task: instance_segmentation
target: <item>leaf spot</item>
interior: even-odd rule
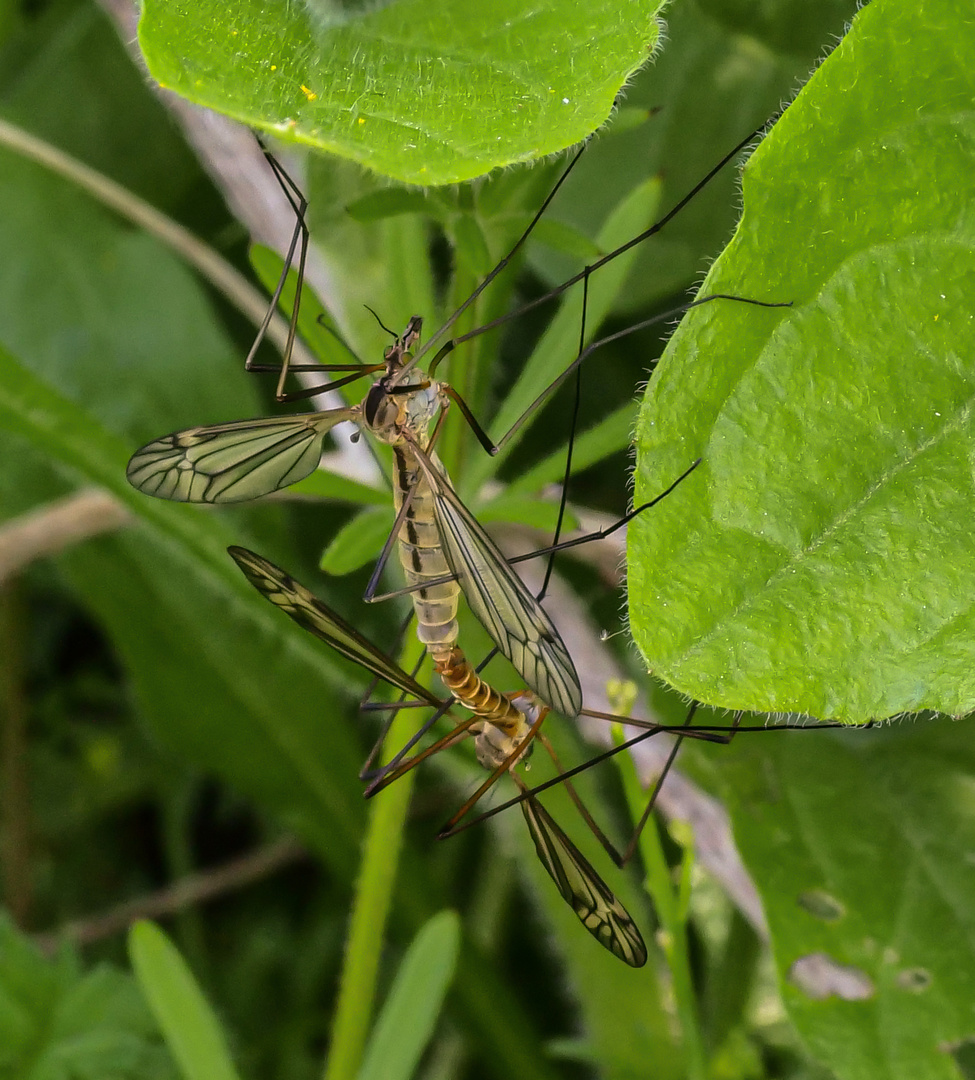
[[[873,982],[862,970],[853,966],[841,964],[824,953],[812,953],[798,959],[790,966],[787,976],[789,981],[813,1000],[824,1000],[833,996],[846,1000],[863,1000],[873,996],[875,989]]]

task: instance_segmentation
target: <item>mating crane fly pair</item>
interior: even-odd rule
[[[457,403],[487,451],[497,451],[451,386],[432,377],[439,363],[456,345],[496,325],[500,320],[444,343],[425,372],[418,367],[421,319],[415,315],[379,365],[337,367],[354,373],[330,384],[293,394],[282,392],[290,355],[286,348],[278,389],[278,400],[292,400],[334,388],[367,374],[383,371],[360,404],[306,415],[271,417],[183,430],[155,440],[134,453],[126,472],[131,483],[144,493],[173,501],[216,504],[251,501],[300,481],[318,467],[326,436],[339,423],[350,421],[392,447],[395,523],[366,594],[370,600],[391,547],[397,543],[421,638],[453,700],[472,714],[438,742],[403,762],[403,750],[370,789],[376,790],[436,750],[471,735],[480,761],[492,774],[447,827],[452,828],[498,777],[508,772],[519,788],[519,801],[542,863],[587,930],[619,958],[636,967],[646,962],[646,949],[636,925],[600,877],[513,770],[538,740],[552,752],[539,727],[549,709],[571,718],[583,711],[579,675],[553,622],[455,492],[433,448],[450,404]],[[374,674],[442,712],[446,705],[284,572],[256,554],[234,547],[230,553],[255,587],[301,625]],[[477,676],[458,647],[457,609],[459,592],[528,688],[515,694],[500,694]],[[288,342],[294,339],[307,241],[303,198],[286,174],[271,162],[298,216],[295,236],[271,308],[281,295],[296,245],[300,238],[299,277]],[[716,173],[755,137],[749,135],[658,223],[530,306],[557,295],[663,227]],[[577,160],[576,156],[514,247],[426,345],[439,339],[518,251]],[[500,443],[504,443],[550,393],[600,345],[675,314],[670,312],[580,349],[560,377],[528,409]],[[569,786],[570,794],[603,846],[620,860]],[[710,296],[679,309],[721,298],[766,306],[783,306],[737,297]],[[722,742],[729,737],[712,730],[679,731]],[[683,476],[662,495],[628,514],[614,529],[668,494]],[[271,317],[270,311],[247,360],[248,368]],[[648,724],[640,739],[664,729]],[[561,548],[557,535],[549,553]],[[568,542],[578,544],[605,532]]]

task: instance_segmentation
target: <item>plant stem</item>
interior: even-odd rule
[[[681,1029],[687,1080],[707,1080],[708,1072],[706,1051],[691,970],[687,935],[688,897],[694,852],[685,850],[680,886],[675,890],[656,819],[650,818],[640,838],[640,850],[646,869],[645,886],[654,903],[660,923],[658,937],[671,973],[676,1010]],[[628,758],[621,765],[626,796],[635,821],[642,815],[647,795],[638,778],[632,761]]]
[[[329,1052],[323,1074],[324,1080],[354,1080],[360,1069],[375,1002],[378,969],[403,840],[403,834],[413,783],[411,771],[386,789],[372,802],[352,911]],[[398,710],[387,737],[387,746],[398,747],[407,742],[414,729],[411,710]],[[407,644],[402,659],[407,670],[423,649],[415,638]]]
[[[188,230],[108,177],[32,134],[0,118],[0,144],[39,164],[74,184],[130,222],[146,230],[182,257],[256,325],[260,325],[266,313],[268,304],[266,297],[212,248],[202,242]],[[282,350],[288,334],[288,322],[276,311],[268,329],[268,338]],[[312,364],[314,360],[300,341],[295,341],[295,360]]]

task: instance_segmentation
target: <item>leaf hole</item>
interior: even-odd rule
[[[850,1001],[863,1000],[872,997],[875,992],[873,981],[862,970],[854,966],[840,963],[824,953],[812,953],[797,959],[790,967],[786,977],[791,983],[813,1000],[825,1000],[831,996]]]
[[[953,1058],[961,1080],[975,1080],[975,1035],[940,1047],[940,1048],[950,1054]]]
[[[836,922],[846,914],[845,906],[824,890],[815,889],[801,893],[798,898],[798,904],[811,915],[826,922]]]
[[[932,982],[932,976],[928,970],[921,968],[909,968],[902,971],[898,976],[896,981],[899,988],[914,993],[920,993],[928,989]]]

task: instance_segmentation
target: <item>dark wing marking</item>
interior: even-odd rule
[[[577,716],[582,708],[582,694],[579,679],[572,660],[554,624],[525,585],[510,567],[499,549],[460,500],[436,459],[417,452],[414,446],[413,451],[432,489],[436,516],[444,553],[472,611],[533,692],[555,711],[567,717]]]
[[[319,413],[249,420],[207,427],[192,428],[161,437],[142,447],[130,459],[126,472],[129,482],[143,493],[173,501],[199,503],[227,503],[251,500],[288,486],[311,474],[319,463],[324,437],[337,423],[358,418],[358,409],[344,408]]]
[[[563,896],[583,925],[605,948],[632,967],[642,967],[647,959],[647,950],[639,930],[623,906],[574,844],[537,800],[530,796],[520,803],[540,860]]]
[[[325,641],[340,653],[397,688],[439,709],[444,703],[405,671],[291,576],[260,555],[241,547],[233,546],[227,550],[253,586],[306,630]]]

